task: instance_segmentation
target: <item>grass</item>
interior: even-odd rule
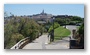
[[[68,36],[68,34],[69,36],[71,32],[69,32],[71,31],[67,29],[62,27],[62,26],[59,27],[54,30],[54,39],[57,40],[61,39]]]
[[[77,30],[78,30],[80,26],[77,26]]]

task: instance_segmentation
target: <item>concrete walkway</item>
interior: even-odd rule
[[[43,35],[41,36],[32,42],[26,45],[23,49],[45,49],[46,48],[45,45],[46,43],[47,45],[48,41],[47,35]]]
[[[60,40],[50,43],[51,44],[47,44],[49,43],[47,35],[43,35],[41,36],[32,42],[26,45],[23,49],[69,49],[69,37],[65,38],[62,39],[64,40]]]

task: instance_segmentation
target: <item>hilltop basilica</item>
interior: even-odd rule
[[[31,18],[37,21],[38,21],[49,22],[47,21],[51,22],[52,20],[53,15],[52,14],[48,14],[44,12],[44,9],[40,14],[36,14],[29,16]]]

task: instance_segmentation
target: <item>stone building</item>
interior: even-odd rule
[[[53,15],[52,14],[48,14],[44,12],[44,9],[40,14],[36,14],[29,17],[37,21],[43,21],[47,23],[48,21],[51,22],[52,22],[52,19]]]
[[[30,15],[26,16],[28,15],[19,16],[25,18],[27,18],[34,19],[36,22],[41,23],[43,24],[49,22],[47,21],[52,22],[52,19],[53,15],[52,14],[48,14],[44,12],[44,9],[40,14],[36,14]],[[20,17],[18,16],[11,16],[7,17],[4,17],[4,20],[8,20],[12,19],[16,17]]]

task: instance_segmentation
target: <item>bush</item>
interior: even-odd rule
[[[60,26],[56,21],[54,24],[54,29],[58,28]],[[48,32],[51,32],[53,29],[53,24],[52,24],[49,29]]]
[[[5,22],[4,29],[4,48],[9,48],[12,46],[22,39],[26,37],[30,37],[30,39],[31,41],[38,37],[40,32],[44,33],[43,32],[43,30],[42,26],[41,26],[38,24],[33,20],[29,18],[15,17],[12,19],[12,18],[9,20],[4,20],[8,22],[6,24]],[[13,42],[15,43],[12,43]],[[9,46],[10,46],[10,47],[9,47]]]
[[[81,46],[81,49],[84,49],[84,22],[79,28],[79,29],[76,34],[77,43],[80,48]]]
[[[78,34],[83,34],[84,36],[84,22],[80,27],[78,31],[80,33]]]
[[[11,40],[13,40],[17,43],[18,42],[25,37],[21,34],[17,33],[14,34],[12,34]]]

